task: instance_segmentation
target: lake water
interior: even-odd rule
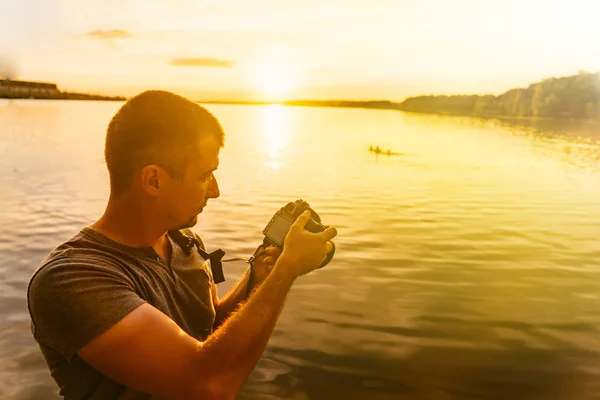
[[[600,399],[600,128],[584,124],[515,124],[466,118],[419,115],[375,110],[206,105],[221,120],[227,136],[218,174],[222,196],[210,202],[195,228],[210,249],[223,248],[229,257],[249,256],[262,239],[261,231],[274,212],[286,203],[302,197],[320,213],[324,223],[338,226],[337,255],[328,267],[296,281],[268,348],[238,399]],[[25,298],[27,284],[35,268],[47,252],[101,215],[108,195],[108,178],[102,157],[106,125],[121,103],[85,102],[4,101],[0,105],[0,399],[57,399],[57,390],[29,330]],[[225,264],[227,281],[219,290],[223,292],[244,272],[244,263]],[[378,156],[368,151],[370,145],[403,153],[398,156]]]

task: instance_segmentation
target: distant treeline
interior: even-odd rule
[[[362,101],[342,100],[297,100],[280,102],[278,103],[291,106],[336,107],[401,110],[413,112],[490,117],[539,117],[585,119],[600,119],[600,73],[581,72],[576,76],[558,78],[549,78],[523,89],[512,89],[499,96],[487,95],[434,95],[411,97],[399,103],[385,100]],[[236,102],[225,101],[212,103],[239,104],[250,104],[261,105],[274,103],[266,101],[242,101]]]
[[[60,91],[55,83],[23,81],[10,80],[0,79],[0,98],[15,99],[34,99],[57,100],[116,100],[121,101],[126,99],[123,97],[115,97],[92,94],[88,94],[65,92]]]
[[[401,104],[383,100],[362,101],[342,100],[293,100],[282,102],[282,104],[290,106],[300,106],[323,107],[359,108],[391,109],[399,109]]]
[[[82,100],[105,101],[125,101],[127,97],[119,96],[109,96],[89,94],[65,92],[47,93],[34,93],[30,94],[16,93],[0,93],[0,98],[9,99],[23,99],[46,100]]]
[[[399,104],[398,108],[405,111],[462,115],[487,116],[532,117],[578,118],[600,119],[600,73],[580,72],[578,75],[560,78],[551,78],[532,84],[527,89],[513,89],[499,96],[487,95],[424,96],[411,97]]]
[[[275,102],[271,101],[216,101],[211,100],[207,101],[199,101],[199,103],[212,104],[254,105],[266,105],[279,104],[289,106],[323,107],[346,108],[360,108],[383,109],[400,109],[400,103],[397,103],[385,100],[360,101],[348,100],[292,100]]]

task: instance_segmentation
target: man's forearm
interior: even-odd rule
[[[205,357],[198,357],[198,362],[206,362],[206,358],[219,360],[211,366],[212,383],[226,386],[215,388],[217,393],[223,393],[225,398],[233,398],[249,375],[255,367],[267,344],[294,279],[287,271],[285,260],[279,259],[271,273],[239,310],[231,315],[204,343],[200,352]],[[198,368],[206,369],[205,365]]]
[[[228,318],[231,313],[235,311],[239,304],[245,300],[248,289],[248,285],[250,278],[251,270],[249,267],[243,276],[218,303],[215,307],[216,315],[214,327],[217,328]]]

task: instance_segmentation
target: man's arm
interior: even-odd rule
[[[216,311],[216,315],[214,327],[217,328],[245,301],[248,293],[248,286],[251,279],[253,283],[253,290],[257,288],[266,278],[269,274],[274,264],[282,253],[281,249],[274,247],[267,247],[262,255],[257,256],[253,264],[253,268],[249,268],[242,277],[230,290],[223,298],[219,299],[216,285],[212,284],[212,297],[214,306]]]
[[[303,228],[311,214],[304,214],[293,224],[285,244],[286,248],[269,275],[247,302],[204,342],[199,342],[182,331],[172,320],[150,305],[143,304],[117,323],[83,347],[78,353],[80,357],[103,374],[127,386],[160,397],[171,399],[233,399],[258,361],[268,342],[289,290],[296,277],[316,269],[324,259],[329,249],[327,241],[337,235],[334,227],[318,234],[307,233]]]
[[[233,399],[247,377],[252,371],[265,348],[294,278],[285,271],[286,263],[281,259],[281,267],[268,278],[247,303],[204,342],[199,342],[185,333],[170,319],[152,306],[145,304],[139,307],[107,331],[87,344],[78,354],[86,362],[105,375],[127,386],[153,395],[170,399]]]
[[[246,300],[246,296],[250,279],[251,270],[249,268],[244,275],[231,289],[223,298],[219,298],[216,284],[213,284],[211,290],[212,300],[215,308],[216,316],[215,315],[214,329],[218,329],[227,318]]]

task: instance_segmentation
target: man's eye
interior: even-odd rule
[[[208,181],[212,178],[213,174],[211,173],[212,174],[204,175],[202,176],[200,180],[203,182],[207,182]]]

